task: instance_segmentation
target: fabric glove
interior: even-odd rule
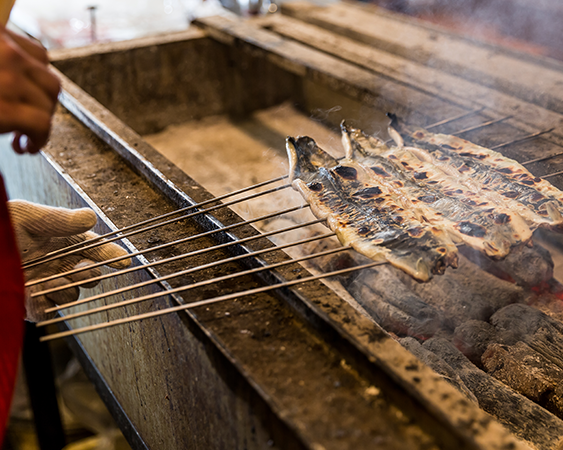
[[[84,208],[74,210],[41,205],[22,200],[11,200],[8,205],[21,257],[23,263],[77,243],[97,237],[96,233],[89,231],[97,222],[97,217],[93,210]],[[48,281],[26,288],[26,319],[34,323],[54,317],[54,313],[44,313],[47,308],[77,300],[80,294],[80,287],[71,287],[63,290],[32,298],[33,293],[96,277],[101,274],[100,268],[96,267],[63,277]],[[126,255],[127,251],[115,243],[107,243],[25,269],[24,275],[27,282],[91,265],[95,263]],[[132,263],[130,258],[109,264],[109,266],[118,269],[126,268]],[[80,286],[90,288],[98,282],[91,282]]]

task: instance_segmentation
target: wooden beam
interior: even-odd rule
[[[408,17],[350,3],[336,3],[326,7],[318,7],[304,6],[298,2],[287,2],[282,7],[283,13],[333,32],[340,35],[388,52],[420,64],[440,70],[492,88],[559,113],[563,113],[563,64],[557,61],[516,52],[457,36],[428,25],[424,25]]]

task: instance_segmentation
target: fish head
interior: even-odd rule
[[[343,120],[341,124],[342,141],[346,154],[346,158],[355,159],[377,155],[383,153],[389,149],[383,141],[373,136],[366,135],[362,130],[348,126]]]
[[[335,166],[339,163],[333,157],[320,148],[312,138],[305,136],[295,138],[287,137],[286,142],[286,146],[289,162],[289,175],[291,184],[297,178],[301,179],[307,182],[315,176],[318,172],[319,168],[324,167],[330,168]]]

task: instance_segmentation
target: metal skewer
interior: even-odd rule
[[[426,129],[430,129],[453,122],[454,121],[476,114],[483,111],[486,107],[482,107],[477,109],[459,114],[459,115],[437,122],[434,123],[425,127]]]
[[[494,146],[489,149],[495,150],[506,146],[525,141],[542,135],[551,132],[555,129],[553,126],[552,128],[538,132],[530,134],[520,138],[518,138],[508,142]],[[521,164],[528,164],[550,158],[558,155],[553,155],[545,157],[531,160]]]
[[[563,171],[559,171],[554,173],[553,173],[539,177],[539,178],[544,179],[545,179],[561,175],[563,175]]]
[[[261,250],[258,251],[223,259],[195,267],[187,269],[183,271],[150,280],[134,285],[128,286],[108,292],[104,292],[100,294],[73,302],[58,306],[46,309],[45,313],[55,312],[81,304],[97,300],[101,298],[118,294],[137,288],[167,280],[167,279],[188,274],[197,271],[212,268],[224,264],[237,261],[245,258],[258,256],[262,254],[268,253],[283,249],[316,241],[335,236],[335,233],[332,232],[321,235]],[[145,268],[146,266],[141,267]]]
[[[245,225],[274,217],[299,210],[309,206],[310,205],[302,205],[290,208],[283,211],[278,211],[256,218],[236,223],[231,225],[190,236],[174,241],[140,251],[129,253],[126,255],[99,262],[83,267],[60,273],[47,277],[31,281],[26,283],[26,287],[35,285],[88,270],[105,265],[131,258],[145,253],[149,253],[193,240],[208,236],[216,233],[223,232]],[[232,243],[236,244],[236,241]]]
[[[456,135],[458,135],[472,131],[501,122],[513,117],[514,116],[510,115],[498,119],[494,119],[484,123],[463,129],[454,133]]]
[[[269,291],[281,288],[285,288],[308,282],[330,277],[341,275],[355,271],[369,268],[384,264],[388,262],[377,261],[362,265],[321,274],[300,279],[261,287],[213,298],[156,311],[137,315],[125,318],[72,330],[67,331],[44,336],[40,338],[42,342],[79,334],[90,331],[97,330],[118,325],[148,318],[152,318],[171,313],[216,303],[255,294]],[[174,293],[182,292],[186,287],[182,287],[166,291],[161,294],[163,296]]]
[[[501,118],[492,120],[464,129],[452,133],[452,135],[457,135],[471,131],[491,125],[508,119],[513,116],[506,116]],[[424,128],[428,129],[433,128],[439,125],[442,125],[458,119],[469,115],[474,114],[484,109],[485,108],[481,108],[481,109],[468,112],[450,119],[446,119],[431,125]],[[385,141],[386,145],[394,140],[391,138]],[[393,114],[388,114],[389,117],[397,117]]]
[[[198,215],[204,214],[210,211],[245,201],[264,195],[287,188],[288,184],[280,186],[239,199],[185,215],[138,230],[107,239],[108,237],[142,226],[147,225],[174,215],[201,207],[214,202],[269,184],[285,179],[289,175],[285,175],[232,192],[194,205],[167,213],[163,215],[146,220],[115,231],[110,232],[92,239],[78,243],[50,253],[26,262],[22,264],[22,268],[25,269],[79,252],[88,249],[121,239],[132,235],[144,232],[188,218]]]
[[[266,233],[201,249],[167,258],[149,263],[109,273],[57,287],[33,293],[30,298],[38,297],[70,288],[80,286],[86,283],[97,282],[105,279],[123,275],[133,272],[191,257],[198,256],[205,253],[219,250],[234,245],[240,245],[266,237],[284,233],[319,223],[324,221],[324,219],[317,219],[303,224],[299,224],[278,230],[274,230]],[[87,299],[84,299],[47,309],[45,312],[50,312],[74,306],[89,301],[94,300],[148,284],[156,283],[169,277],[172,278],[181,274],[179,273],[151,280],[136,285],[124,287],[117,291],[106,292]],[[336,234],[332,232],[327,234],[306,239],[297,243],[292,243],[281,246],[277,246],[259,251],[220,260],[210,264],[207,268],[248,257],[252,257],[264,253],[270,252],[284,248],[328,237],[334,236]],[[195,267],[181,273],[183,275],[199,269],[199,267]]]
[[[183,292],[210,284],[214,284],[240,277],[255,274],[264,271],[271,270],[288,265],[305,261],[319,257],[329,255],[351,249],[351,247],[341,247],[332,249],[294,259],[291,259],[277,263],[272,264],[231,274],[209,279],[178,288]],[[63,321],[77,318],[120,307],[138,303],[144,301],[168,295],[171,291],[167,290],[161,292],[150,294],[140,297],[94,308],[79,312],[58,317],[37,323],[36,326],[45,326]]]
[[[227,206],[273,192],[287,187],[290,185],[285,185],[263,192],[254,194],[245,198],[212,207],[202,211],[197,211],[187,215],[142,229],[120,236],[116,236],[110,240],[100,241],[105,237],[128,230],[172,216],[187,210],[193,210],[199,206],[215,202],[227,197],[233,196],[275,182],[285,179],[286,175],[235,191],[206,201],[195,205],[171,212],[164,215],[147,220],[81,243],[51,253],[35,260],[27,262],[23,267],[26,268],[42,263],[99,245],[114,241],[135,234],[143,232],[200,214],[206,213],[215,209]],[[454,117],[440,121],[427,127],[430,128],[450,122],[481,111],[485,108],[479,108],[479,109],[458,115]],[[494,149],[502,147],[518,142],[533,138],[549,132],[554,128],[536,133],[493,147]],[[512,116],[508,116],[503,118],[489,121],[474,127],[468,128],[457,132],[458,134],[486,126],[505,120]],[[561,153],[541,158],[523,163],[528,164],[555,157],[563,153]],[[77,272],[90,269],[107,263],[99,263],[95,266],[89,266],[82,269],[78,269]],[[45,281],[46,279],[32,281],[30,285],[36,284]],[[65,276],[76,272],[71,271],[56,276]],[[559,175],[559,172],[544,176],[543,178]],[[89,282],[85,280],[74,284],[78,285]],[[89,243],[98,242],[93,244],[84,247],[84,243]],[[156,247],[150,250],[159,249],[161,247]],[[129,255],[123,257],[125,260]]]

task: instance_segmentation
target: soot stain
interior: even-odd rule
[[[369,168],[376,174],[383,177],[389,177],[391,176],[387,171],[380,167],[376,166],[373,166]]]
[[[493,217],[493,221],[497,224],[503,225],[509,222],[510,222],[511,219],[509,215],[502,213],[498,214],[494,214]]]
[[[425,203],[432,203],[436,201],[436,197],[432,195],[426,195],[418,197],[419,200]]]
[[[380,188],[376,186],[377,187],[371,187],[358,191],[352,195],[355,197],[359,197],[365,199],[372,198],[381,194],[382,194],[382,192]]]
[[[370,228],[368,227],[363,226],[358,229],[358,233],[361,235],[366,235],[370,232]]]
[[[350,167],[342,166],[338,166],[333,169],[333,171],[341,177],[348,180],[353,180],[357,179],[357,173],[356,169]]]
[[[424,232],[424,228],[420,227],[413,227],[407,230],[408,234],[414,237],[421,237]]]
[[[318,192],[322,190],[323,186],[321,183],[317,182],[311,182],[313,183],[308,184],[308,188],[313,191]]]

